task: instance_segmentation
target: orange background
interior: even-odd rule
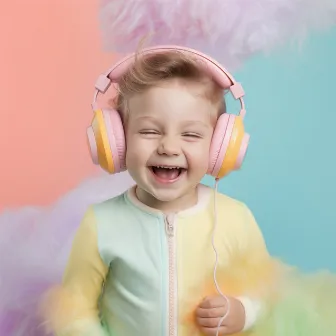
[[[98,74],[110,65],[114,58],[112,54],[104,54],[102,50],[97,11],[98,5],[95,0],[37,0],[23,1],[3,1],[0,7],[0,38],[1,44],[0,61],[0,97],[1,101],[0,118],[0,150],[1,154],[0,195],[0,208],[24,205],[47,204],[74,186],[94,171],[86,146],[85,129],[91,120],[92,112],[90,108],[94,83]]]

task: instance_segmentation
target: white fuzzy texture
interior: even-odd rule
[[[69,255],[73,239],[76,231],[79,226],[85,212],[89,206],[120,194],[135,184],[127,172],[111,176],[106,174],[86,180],[49,207],[24,207],[14,210],[10,210],[0,213],[0,255],[2,259],[0,263],[0,336],[45,336],[43,326],[36,316],[37,308],[42,295],[50,287],[61,282],[62,277]]]
[[[119,53],[127,53],[134,52],[143,37],[149,36],[149,45],[172,44],[185,46],[197,49],[214,57],[231,69],[235,68],[252,55],[262,52],[268,52],[289,42],[302,42],[309,32],[327,29],[336,24],[336,0],[155,0],[101,0],[100,17],[104,49]]]

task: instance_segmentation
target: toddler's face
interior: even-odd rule
[[[198,85],[183,84],[177,81],[171,81],[130,98],[129,102],[129,117],[126,129],[127,149],[126,162],[128,170],[138,186],[145,193],[156,201],[167,202],[177,200],[192,192],[206,173],[208,168],[210,144],[214,128],[214,117],[216,113],[216,107],[202,95],[202,88]]]

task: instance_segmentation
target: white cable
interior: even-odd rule
[[[218,183],[218,179],[216,179],[214,193],[214,226],[212,236],[212,245],[215,255],[215,263],[213,276],[215,285],[218,293],[223,297],[227,304],[227,310],[225,314],[220,320],[218,324],[217,329],[216,336],[219,336],[219,330],[223,322],[228,316],[230,312],[230,302],[228,298],[223,294],[217,282],[216,276],[218,263],[218,254],[215,245],[215,234],[217,226],[217,197]]]

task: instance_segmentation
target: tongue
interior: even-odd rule
[[[153,167],[153,171],[155,174],[157,176],[162,179],[167,180],[172,180],[176,179],[179,175],[179,169],[173,169],[161,168]]]

